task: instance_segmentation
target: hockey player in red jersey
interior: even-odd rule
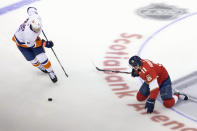
[[[167,108],[171,108],[180,98],[180,95],[184,95],[183,96],[186,101],[187,97],[185,94],[175,93],[173,95],[172,91],[171,80],[169,75],[167,71],[164,66],[160,64],[156,64],[151,61],[146,59],[142,59],[138,56],[133,56],[129,59],[129,63],[132,67],[132,74],[131,72],[132,77],[140,77],[144,82],[138,92],[136,97],[138,101],[142,101],[146,100],[145,109],[147,109],[147,113],[152,113],[154,109],[155,101],[159,93],[160,93],[161,97],[163,101],[163,105]]]
[[[42,31],[42,27],[41,18],[38,14],[37,9],[34,7],[29,7],[27,10],[29,17],[23,24],[21,24],[19,28],[14,35],[12,39],[15,43],[16,43],[17,47],[26,59],[28,61],[34,66],[41,70],[42,71],[49,74],[50,79],[54,82],[57,82],[57,78],[52,68],[51,63],[45,53],[44,47],[50,48],[54,45],[52,41],[49,41],[41,40],[39,36]]]

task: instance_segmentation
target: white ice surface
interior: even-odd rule
[[[50,49],[46,49],[47,54],[58,77],[58,81],[55,85],[50,81],[49,77],[33,67],[30,63],[26,62],[24,58],[14,44],[11,39],[18,26],[25,20],[27,16],[26,12],[27,6],[0,16],[0,54],[1,58],[0,71],[0,131],[133,131],[167,131],[171,131],[173,126],[163,126],[164,122],[154,122],[150,119],[156,115],[142,115],[132,107],[127,106],[127,104],[138,104],[134,96],[123,99],[118,98],[105,81],[105,75],[101,72],[96,71],[91,61],[100,66],[104,60],[105,53],[114,40],[118,38],[121,33],[140,34],[143,36],[142,40],[135,41],[134,44],[129,46],[129,50],[132,54],[136,53],[142,43],[154,32],[172,21],[161,21],[145,19],[135,14],[135,10],[155,2],[154,0],[62,0],[43,0],[30,5],[37,7],[39,13],[43,20],[44,31],[49,39],[53,40],[55,44],[54,48],[70,78],[66,78],[54,56]],[[179,77],[195,70],[197,66],[196,57],[196,30],[197,16],[169,28],[154,39],[146,46],[141,56],[161,63],[166,66],[173,80]],[[157,102],[155,109],[160,111],[162,115],[169,117],[171,121],[175,120],[184,123],[184,128],[197,128],[197,123],[190,120],[182,116],[171,110],[164,108],[161,103]],[[169,0],[161,1],[161,0],[156,3],[164,3],[188,9],[190,13],[196,10],[196,0],[178,0]],[[139,89],[136,84],[136,80],[127,75],[121,75],[128,84],[135,85],[134,89]],[[47,102],[48,97],[53,97],[53,102]]]

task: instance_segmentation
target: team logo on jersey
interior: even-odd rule
[[[146,74],[146,78],[148,82],[152,81],[152,77],[148,74],[147,76]]]
[[[152,4],[146,7],[141,8],[137,10],[137,14],[143,17],[155,19],[160,20],[170,20],[175,19],[182,15],[187,13],[186,9],[180,8],[176,8],[178,7],[168,5],[161,3],[157,4]]]

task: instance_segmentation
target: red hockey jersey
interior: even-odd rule
[[[154,63],[151,61],[146,59],[142,59],[143,66],[142,64],[141,70],[142,71],[138,72],[139,76],[148,84],[149,84],[150,91],[150,95],[149,98],[156,99],[157,95],[158,97],[159,90],[159,86],[161,86],[161,85],[168,77],[168,73],[164,66],[162,64],[158,64]]]

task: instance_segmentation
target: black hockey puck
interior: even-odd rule
[[[52,101],[52,98],[48,98],[48,101]]]

